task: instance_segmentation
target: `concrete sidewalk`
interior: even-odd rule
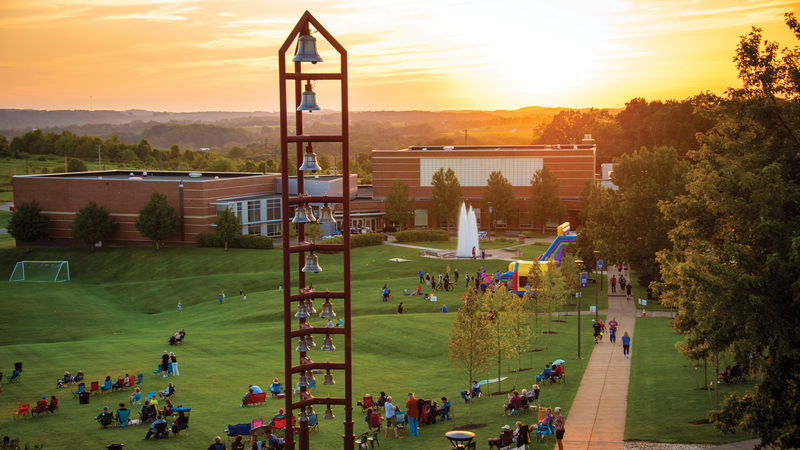
[[[623,296],[610,296],[606,322],[615,317],[619,325],[617,331],[617,340],[615,344],[610,343],[608,335],[594,348],[575,398],[566,418],[564,442],[564,449],[623,449],[624,445],[623,441],[626,419],[627,399],[631,360],[623,357],[621,342],[622,334],[627,331],[633,339],[636,313],[635,306]],[[631,357],[634,353],[635,342],[632,338]]]

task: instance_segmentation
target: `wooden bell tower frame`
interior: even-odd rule
[[[343,442],[344,449],[353,449],[355,440],[352,413],[352,384],[350,278],[350,195],[348,87],[347,52],[310,13],[306,10],[279,50],[280,116],[281,138],[281,192],[284,307],[284,373],[286,426],[284,449],[295,450],[294,430],[291,418],[295,410],[303,410],[309,405],[344,405],[345,412]],[[293,196],[289,194],[289,145],[293,142],[297,167],[302,166],[304,155],[303,144],[315,142],[330,142],[341,143],[341,159],[343,163],[342,197],[327,196],[321,197],[304,195],[303,171],[297,170],[297,195]],[[305,135],[303,128],[303,113],[295,110],[301,103],[304,82],[313,80],[339,80],[341,85],[341,135]],[[341,205],[342,216],[343,244],[319,244],[305,241],[304,224],[297,225],[297,244],[292,246],[288,230],[291,223],[290,207],[323,202]],[[286,53],[301,34],[307,33],[311,26],[340,54],[340,71],[331,73],[302,73],[303,62],[294,62],[293,72],[287,72]],[[306,253],[317,250],[341,252],[343,257],[343,291],[339,292],[308,288],[303,268],[306,260]],[[321,370],[331,369],[344,374],[344,398],[312,397],[303,386],[297,399],[293,393],[293,375],[316,369]],[[299,357],[306,356],[306,352],[296,352],[294,346],[301,337],[309,334],[326,335],[343,335],[344,341],[336,351],[344,354],[344,362],[300,364]],[[308,327],[305,317],[298,319],[297,327],[292,326],[296,304],[307,299],[332,299],[344,321],[344,327]],[[294,109],[295,135],[289,135],[288,124],[287,83],[294,80]],[[301,450],[309,449],[309,422],[300,420],[297,432],[297,441]],[[297,254],[297,268],[291,268],[291,254]],[[298,354],[298,364],[293,364],[294,354]],[[292,271],[298,273],[293,285]]]

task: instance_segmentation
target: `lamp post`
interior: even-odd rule
[[[602,273],[598,274],[599,264],[598,259],[599,251],[595,250],[593,252],[595,260],[596,278],[598,278],[598,281],[596,281],[596,286],[595,293],[596,291],[595,314],[595,320],[598,320],[599,316],[598,315],[598,300],[600,287],[602,283]]]
[[[580,340],[581,336],[580,332],[581,294],[582,294],[581,289],[581,284],[579,281],[579,289],[577,295],[577,354],[577,358],[581,360],[581,351]],[[582,263],[583,265],[583,260],[577,259],[574,261],[579,269]]]

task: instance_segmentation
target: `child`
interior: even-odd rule
[[[182,309],[182,305],[181,300],[178,300],[177,307],[177,312],[179,312],[180,313]]]

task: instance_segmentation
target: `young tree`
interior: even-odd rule
[[[414,206],[415,200],[408,195],[408,186],[400,180],[395,180],[386,198],[386,220],[393,223],[398,223],[402,229],[403,225],[413,218],[414,214]]]
[[[445,168],[441,168],[432,176],[432,182],[431,211],[438,219],[447,221],[448,227],[456,221],[462,201],[462,195],[460,183],[453,170],[449,168],[445,171]]]
[[[564,303],[570,291],[567,285],[567,281],[561,271],[555,266],[555,262],[550,262],[548,270],[544,273],[543,282],[543,302],[546,306],[548,314],[548,329],[547,334],[552,334],[551,329],[552,313]],[[563,268],[563,259],[562,266]]]
[[[537,220],[541,222],[542,226],[542,232],[544,232],[547,222],[551,220],[558,221],[565,215],[566,209],[561,199],[559,191],[559,183],[558,179],[546,166],[535,173],[531,181],[531,198],[529,204],[529,210],[532,220]]]
[[[662,303],[678,308],[671,325],[685,336],[684,353],[698,355],[731,352],[737,361],[750,366],[759,377],[754,388],[741,395],[734,394],[724,401],[721,409],[712,414],[715,425],[729,432],[741,428],[758,436],[762,447],[800,448],[800,435],[797,431],[800,405],[800,360],[800,334],[797,329],[799,307],[798,282],[800,278],[800,216],[797,212],[800,201],[800,125],[800,46],[780,51],[777,43],[762,41],[761,30],[755,28],[739,42],[735,59],[743,87],[729,91],[727,98],[714,108],[716,123],[712,132],[701,137],[701,147],[693,156],[694,164],[688,176],[687,193],[663,204],[662,212],[677,224],[670,232],[671,247],[658,254],[664,284],[659,285]],[[800,40],[800,25],[792,14],[786,14],[786,22]]]
[[[27,203],[23,203],[16,208],[6,228],[9,234],[18,241],[23,242],[31,242],[45,240],[49,237],[48,224],[49,226],[49,218],[43,214],[41,208],[35,200]]]
[[[494,293],[488,291],[484,296],[483,300],[486,316],[490,321],[490,339],[496,353],[496,358],[498,374],[498,392],[501,392],[501,364],[503,359],[511,354],[512,350],[512,341],[510,333],[513,324],[516,319],[509,310],[510,295],[515,295],[509,293],[505,288],[501,287]]]
[[[227,251],[229,242],[233,241],[238,236],[242,235],[242,226],[240,218],[236,216],[230,208],[225,208],[224,210],[220,211],[215,222],[216,228],[216,232],[224,242],[224,250]]]
[[[324,231],[320,225],[316,223],[312,223],[305,226],[304,230],[305,232],[305,236],[315,242],[323,235]]]
[[[490,216],[493,223],[499,220],[507,223],[516,213],[516,200],[513,195],[512,187],[509,181],[504,177],[500,171],[492,171],[487,181],[487,187],[483,194],[483,206],[487,212],[491,209]]]
[[[89,169],[83,160],[75,158],[69,158],[67,164],[67,172],[81,172],[86,171]]]
[[[530,285],[530,292],[524,297],[526,308],[533,313],[534,321],[534,329],[533,336],[535,341],[538,340],[538,335],[542,332],[538,321],[539,313],[544,311],[544,301],[546,296],[543,294],[544,286],[544,275],[542,271],[541,266],[538,261],[534,260],[526,279],[526,284]]]
[[[115,232],[118,226],[117,222],[110,214],[105,206],[98,206],[95,202],[91,202],[87,205],[79,210],[71,226],[71,233],[73,238],[89,246],[91,252],[94,250],[94,244],[102,241]]]
[[[517,357],[517,372],[521,372],[521,357],[528,349],[534,333],[532,333],[530,319],[532,313],[530,309],[525,306],[528,300],[504,288],[497,291],[494,295],[504,297],[504,312],[508,318],[507,328],[508,356],[509,358]]]
[[[490,341],[490,324],[486,319],[481,306],[481,301],[472,288],[467,291],[465,304],[459,308],[449,334],[448,349],[449,359],[453,365],[466,371],[468,378],[466,386],[471,386],[471,382],[481,370],[485,368],[493,353]],[[469,402],[469,420],[472,425],[472,402]]]
[[[166,196],[154,190],[148,202],[139,213],[134,225],[140,233],[154,242],[157,251],[159,248],[159,242],[175,234],[178,230],[180,226],[180,218],[173,207],[168,205]]]

